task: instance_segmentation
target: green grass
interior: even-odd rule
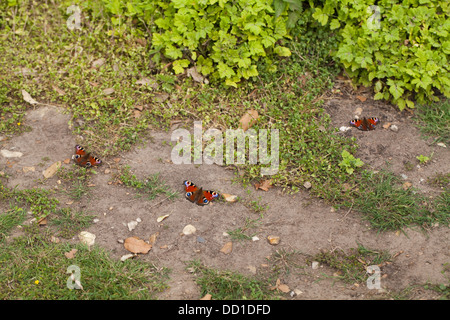
[[[356,208],[359,212],[363,213],[363,218],[369,221],[372,227],[378,231],[393,230],[402,230],[411,226],[418,226],[424,228],[429,227],[435,223],[448,226],[450,222],[449,201],[448,192],[445,192],[433,201],[431,201],[412,187],[405,190],[402,185],[400,178],[386,171],[381,171],[377,173],[372,173],[366,172],[361,176],[359,188],[352,193],[353,197],[345,204],[349,207]]]
[[[391,255],[386,251],[375,250],[366,248],[362,245],[358,243],[358,248],[351,248],[349,252],[345,252],[341,249],[332,251],[327,251],[321,252],[312,257],[312,261],[316,261],[327,265],[335,269],[339,272],[339,278],[346,283],[362,283],[367,281],[368,276],[367,271],[367,267],[373,265],[378,265],[390,261]]]
[[[433,143],[444,142],[448,146],[450,143],[450,100],[447,99],[439,103],[436,103],[428,105],[420,105],[416,108],[415,119],[420,130],[422,134],[426,137],[431,137],[434,139]]]
[[[50,213],[55,212],[60,201],[50,196],[51,191],[39,188],[26,189],[22,190],[18,190],[17,187],[11,189],[4,186],[0,179],[0,200],[9,201],[20,207],[24,206],[30,210],[34,217],[38,220],[48,216]]]
[[[196,277],[196,282],[199,286],[201,291],[201,297],[207,294],[211,294],[213,300],[255,300],[278,299],[276,292],[270,290],[269,280],[266,281],[252,277],[247,277],[236,272],[225,270],[219,270],[207,267],[198,261],[190,261],[187,267]]]
[[[22,224],[26,217],[26,211],[22,208],[16,206],[14,207],[10,207],[10,209],[6,210],[4,213],[0,214],[0,243],[1,243],[13,228],[21,224]]]
[[[153,200],[160,195],[165,196],[165,198],[170,200],[175,198],[179,195],[176,191],[172,190],[161,181],[158,174],[151,175],[143,180],[139,180],[135,175],[131,173],[129,166],[121,167],[120,173],[117,174],[118,179],[126,186],[134,189],[139,193],[136,195],[140,196],[145,195],[147,198],[147,200]]]
[[[83,211],[73,212],[71,208],[63,208],[58,210],[55,214],[51,216],[50,225],[57,226],[57,230],[58,236],[68,239],[72,238],[74,236],[91,225],[94,215],[89,215]]]
[[[90,248],[81,244],[74,245],[67,243],[52,243],[48,234],[22,236],[11,242],[0,247],[0,267],[2,271],[0,275],[0,299],[16,300],[21,299],[31,300],[36,299],[56,300],[133,299],[155,299],[155,294],[167,288],[168,269],[160,268],[138,260],[128,260],[124,262],[110,258],[106,251],[96,246]],[[83,289],[68,289],[67,284],[69,276],[67,270],[70,265],[79,266],[81,273],[80,281]],[[78,249],[73,259],[69,259],[63,254],[73,249]]]

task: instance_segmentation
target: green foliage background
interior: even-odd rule
[[[106,8],[113,16],[112,20],[118,27],[118,32],[124,17],[137,18],[152,35],[153,58],[158,64],[164,57],[173,60],[172,67],[176,74],[184,72],[185,68],[196,66],[198,71],[212,80],[217,80],[236,87],[239,82],[259,75],[257,62],[261,60],[275,71],[276,67],[273,63],[278,56],[290,56],[291,52],[282,40],[298,35],[296,25],[307,22],[314,32],[321,32],[320,28],[310,23],[311,17],[337,34],[338,49],[329,53],[343,66],[356,85],[373,86],[375,94],[374,98],[388,100],[402,109],[406,107],[414,108],[415,101],[422,103],[438,100],[439,93],[450,98],[449,58],[450,50],[450,7],[447,1],[431,0],[408,0],[404,1],[382,0],[360,0],[356,1],[342,0],[268,0],[162,0],[158,1],[138,0],[103,0]]]
[[[436,95],[437,91],[450,98],[449,58],[450,50],[450,23],[449,16],[450,10],[449,1],[427,0],[411,0],[401,1],[383,0],[379,1],[371,0],[350,1],[346,0],[327,0],[315,6],[312,0],[311,5],[316,8],[312,16],[323,25],[329,25],[331,30],[336,30],[340,37],[339,49],[334,54],[335,58],[343,65],[348,73],[357,83],[367,86],[374,85],[375,99],[389,100],[402,110],[406,107],[414,107],[413,99],[420,103],[425,103],[429,101],[439,101]]]

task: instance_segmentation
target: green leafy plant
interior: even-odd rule
[[[363,166],[365,164],[358,158],[356,158],[352,155],[346,150],[342,150],[342,156],[343,160],[339,163],[339,166],[344,169],[348,174],[352,174],[356,168]]]
[[[187,67],[195,65],[198,72],[213,79],[222,81],[227,85],[236,87],[238,82],[258,75],[257,62],[262,58],[270,63],[274,54],[280,56],[290,56],[292,52],[288,48],[279,44],[280,40],[288,37],[288,32],[286,28],[287,13],[278,10],[276,15],[271,1],[257,0],[238,0],[234,1],[222,0],[181,0],[173,1],[163,0],[159,1],[137,0],[125,2],[117,0],[108,0],[106,7],[118,24],[117,16],[125,15],[142,17],[143,13],[153,12],[152,16],[147,16],[145,23],[151,24],[154,61],[159,62],[163,56],[173,61],[172,68],[176,74],[181,74]]]
[[[418,155],[420,156],[416,156],[416,158],[422,165],[427,163],[430,159],[431,158],[423,155]]]
[[[450,51],[450,42],[449,38],[450,22],[448,18],[450,7],[447,1],[431,0],[390,1],[360,0],[356,1],[342,0],[325,0],[322,5],[315,7],[313,17],[323,25],[329,25],[331,30],[336,30],[341,38],[338,50],[333,54],[338,61],[343,64],[347,72],[357,83],[366,86],[373,86],[375,93],[374,99],[378,100],[382,99],[389,100],[401,109],[414,107],[414,100],[420,103],[439,100],[435,94],[436,89],[446,96],[450,98],[450,70],[448,58]]]

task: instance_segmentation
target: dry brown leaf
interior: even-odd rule
[[[42,226],[47,225],[47,219],[48,218],[44,217],[42,218],[39,220],[38,220],[37,224],[38,222],[38,225]]]
[[[269,242],[271,245],[275,245],[279,244],[280,240],[280,237],[279,236],[269,235],[267,238]]]
[[[364,102],[368,99],[366,97],[362,96],[358,96],[360,95],[356,96],[356,98],[362,102]]]
[[[228,202],[236,202],[238,197],[235,195],[228,194],[224,193],[221,194],[224,199]]]
[[[198,72],[195,66],[188,69],[187,70],[187,75],[193,78],[194,81],[201,83],[203,83],[204,79],[204,77],[199,73]]]
[[[232,251],[232,242],[230,242],[232,241],[228,242],[224,245],[220,251],[221,252],[225,254],[230,254]]]
[[[58,162],[53,163],[50,167],[43,171],[44,178],[48,179],[49,178],[53,176],[61,166],[61,161],[56,161]]]
[[[77,249],[73,249],[68,252],[66,252],[63,254],[67,257],[66,258],[70,259],[74,258],[75,255],[77,251]]]
[[[388,129],[391,125],[391,123],[385,123],[383,126],[384,129]]]
[[[68,158],[63,161],[64,164],[69,164],[71,160],[72,159]]]
[[[287,293],[290,292],[290,288],[285,284],[281,284],[276,288],[279,290],[283,292],[283,293]]]
[[[133,253],[143,253],[145,254],[149,252],[152,247],[152,245],[147,243],[143,240],[138,238],[139,237],[130,237],[126,239],[125,238],[124,245],[125,249]]]
[[[154,233],[156,234],[152,234],[149,238],[149,243],[152,245],[154,245],[158,236],[159,236],[159,232]]]
[[[35,171],[35,167],[23,167],[22,169],[24,173],[29,172],[33,172]]]
[[[105,95],[109,95],[115,92],[114,88],[107,88],[103,90],[103,92]]]
[[[250,110],[249,109],[239,121],[241,124],[242,129],[245,131],[247,130],[255,123],[259,116],[257,111],[253,109]]]
[[[30,94],[26,91],[24,90],[22,90],[22,94],[24,101],[25,101],[33,105],[38,104],[40,103],[38,102],[32,98]]]
[[[207,294],[203,297],[199,299],[202,300],[211,300],[212,299],[212,295],[211,294]]]
[[[269,191],[267,190],[272,187],[272,179],[267,179],[269,180],[263,180],[263,181],[259,183],[255,183],[255,187],[256,189],[260,189],[265,191]]]
[[[402,187],[405,191],[406,190],[409,189],[412,185],[412,183],[410,182],[405,182]]]

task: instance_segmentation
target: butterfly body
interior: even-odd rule
[[[376,125],[379,123],[379,119],[375,117],[367,118],[364,117],[363,119],[355,119],[350,121],[350,125],[354,126],[360,130],[365,131],[367,131],[374,130]]]
[[[75,163],[83,167],[92,167],[100,165],[103,162],[98,158],[90,155],[90,153],[86,153],[85,149],[81,146],[76,144],[75,149],[75,155],[72,156],[72,159],[74,159]]]
[[[208,204],[213,200],[219,197],[219,193],[211,190],[203,190],[203,188],[199,188],[193,183],[191,181],[185,180],[183,183],[185,187],[186,194],[185,195],[188,200],[198,205],[203,206]]]

